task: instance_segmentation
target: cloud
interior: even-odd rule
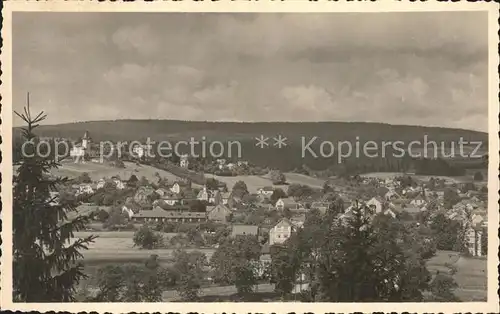
[[[159,39],[156,35],[156,32],[153,31],[150,26],[146,25],[140,25],[136,26],[131,26],[123,27],[119,29],[112,35],[112,39],[113,43],[117,45],[121,49],[127,51],[132,51],[136,52],[145,56],[149,56],[157,53],[160,49]]]
[[[36,104],[48,112],[50,124],[69,121],[132,118],[184,119],[188,120],[285,121],[364,121],[445,126],[487,130],[487,38],[486,17],[482,12],[426,13],[362,13],[260,14],[128,13],[22,14],[14,16],[13,69],[14,109],[20,109],[24,102],[26,91],[30,91]]]

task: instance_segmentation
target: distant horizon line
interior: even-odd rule
[[[364,121],[336,121],[332,120],[314,121],[248,121],[226,120],[183,120],[179,119],[143,118],[141,119],[126,118],[122,119],[89,120],[46,124],[40,124],[41,127],[48,126],[58,126],[74,124],[109,122],[134,121],[168,121],[173,122],[196,123],[243,124],[315,124],[328,123],[351,124],[374,124],[392,126],[417,127],[443,129],[468,131],[487,134],[490,132],[471,129],[453,127],[425,125],[405,124],[396,124],[384,122]],[[13,126],[13,128],[20,128],[22,125]]]

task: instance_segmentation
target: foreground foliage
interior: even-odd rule
[[[20,155],[17,163],[19,167],[14,175],[13,182],[13,300],[19,302],[65,302],[74,300],[75,286],[82,279],[86,277],[79,261],[82,257],[81,251],[87,248],[88,244],[94,240],[93,235],[83,239],[74,239],[73,233],[84,229],[89,217],[76,215],[76,218],[68,219],[68,213],[76,211],[77,204],[75,200],[59,200],[57,196],[49,192],[57,192],[57,187],[68,181],[63,178],[53,178],[49,176],[50,170],[59,167],[50,154],[46,157],[37,153],[34,144],[39,141],[34,132],[39,123],[47,117],[41,113],[32,118],[29,103],[22,114],[16,113],[27,125],[23,130],[23,137],[26,144],[24,154]]]

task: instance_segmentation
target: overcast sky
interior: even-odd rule
[[[447,13],[391,13],[249,14],[115,13],[14,13],[13,40],[13,75],[14,109],[18,110],[24,105],[27,91],[31,93],[32,108],[46,110],[50,124],[78,121],[138,118],[231,121],[365,121],[464,128],[487,131],[487,15],[479,12],[451,12]]]

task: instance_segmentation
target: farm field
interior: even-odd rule
[[[272,186],[275,188],[282,188],[286,192],[288,185],[293,184],[300,184],[307,185],[313,188],[322,188],[325,181],[320,179],[301,174],[293,173],[284,173],[287,181],[287,185],[273,185],[271,180],[268,175],[264,176],[248,175],[250,176],[235,176],[231,177],[223,176],[207,176],[207,178],[215,178],[215,179],[225,183],[230,190],[238,180],[244,181],[245,182],[250,193],[256,193],[258,189],[267,186]]]
[[[117,168],[107,164],[95,163],[89,161],[85,163],[63,162],[59,168],[52,171],[53,174],[59,176],[73,178],[80,176],[82,173],[87,172],[92,179],[92,180],[96,181],[104,177],[118,176],[124,180],[127,180],[132,174],[136,175],[139,179],[143,176],[147,178],[150,182],[156,180],[155,173],[157,173],[162,177],[166,177],[171,183],[180,179],[171,173],[148,165],[138,165],[132,162],[124,162],[126,168]]]
[[[284,173],[288,183],[291,184],[298,184],[307,185],[313,188],[322,188],[325,182],[325,180],[298,173]]]
[[[237,181],[244,181],[247,186],[249,193],[256,193],[258,189],[267,186],[273,186],[272,182],[268,179],[263,177],[254,175],[244,176],[231,176],[233,177],[225,176],[207,175],[206,178],[213,178],[226,184],[228,189],[231,190],[234,185]],[[282,185],[278,187],[283,187]]]
[[[83,238],[92,234],[98,236],[98,238],[88,246],[88,250],[82,252],[86,264],[89,263],[94,263],[118,261],[123,262],[132,262],[143,261],[152,254],[157,254],[160,261],[167,261],[171,259],[173,255],[174,249],[165,249],[145,250],[135,247],[133,241],[133,231],[106,231],[102,232],[75,232],[75,238]],[[206,254],[209,259],[214,251],[214,249],[208,248],[201,248],[199,249],[185,249],[188,251],[198,250]],[[162,233],[166,241],[177,234],[174,233]]]
[[[486,300],[487,296],[487,260],[484,258],[473,258],[461,256],[457,252],[438,251],[436,255],[428,261],[427,266],[430,272],[434,275],[437,270],[447,273],[448,269],[445,264],[452,265],[457,268],[457,273],[453,276],[459,286],[455,291],[456,296],[458,297],[463,301],[473,301]]]

